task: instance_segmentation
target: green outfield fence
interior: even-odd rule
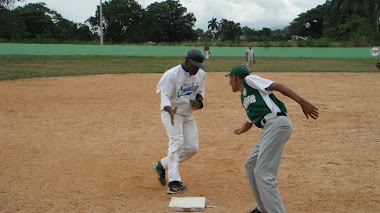
[[[140,46],[118,45],[81,45],[59,44],[27,44],[5,43],[0,43],[0,55],[97,55],[120,56],[185,56],[187,51],[191,48],[197,48],[203,51],[203,47],[177,46]],[[254,47],[255,55],[258,57],[308,57],[331,58],[369,58],[376,57],[371,55],[371,47],[345,48],[313,48],[291,47]],[[245,57],[245,51],[248,47],[214,47],[210,46],[211,57],[218,57],[222,56],[226,57]]]

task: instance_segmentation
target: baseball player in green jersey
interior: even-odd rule
[[[231,70],[225,77],[229,76],[231,85],[233,92],[241,92],[241,102],[246,111],[247,116],[246,121],[240,128],[233,132],[238,135],[247,131],[254,125],[262,130],[258,141],[254,147],[245,163],[246,171],[247,172],[251,191],[258,205],[251,213],[286,213],[277,184],[277,175],[284,146],[290,136],[292,129],[292,123],[286,112],[286,107],[272,92],[277,91],[299,103],[307,119],[310,117],[314,119],[318,119],[318,109],[302,98],[289,88],[279,83],[254,75],[250,75],[246,66],[242,65],[238,65]]]

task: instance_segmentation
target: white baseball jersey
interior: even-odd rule
[[[253,58],[254,52],[254,50],[253,49],[249,50],[251,49],[247,49],[246,52],[248,58]]]
[[[164,106],[170,106],[174,109],[177,106],[177,114],[182,115],[193,116],[193,110],[190,103],[190,100],[195,100],[197,93],[205,97],[205,87],[206,73],[201,69],[199,69],[196,75],[191,75],[183,69],[182,65],[179,65],[167,71],[163,75],[160,80],[158,84],[156,93],[161,92],[161,110],[164,110]]]

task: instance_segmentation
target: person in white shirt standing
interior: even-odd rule
[[[246,56],[247,64],[246,66],[250,73],[252,71],[252,67],[255,61],[254,54],[254,50],[252,49],[252,45],[249,45],[249,47],[246,51]]]
[[[179,163],[184,161],[196,154],[199,149],[198,129],[193,114],[193,110],[203,109],[203,99],[205,95],[205,86],[206,74],[201,68],[206,67],[203,62],[205,57],[201,51],[197,49],[191,49],[188,52],[184,63],[173,68],[165,72],[161,78],[157,86],[157,93],[161,93],[161,120],[166,130],[169,140],[168,155],[159,161],[153,163],[153,168],[156,170],[160,184],[166,186],[165,170],[168,169],[168,176],[169,182],[167,190],[167,194],[175,194],[185,191],[188,187],[183,185],[179,172]]]

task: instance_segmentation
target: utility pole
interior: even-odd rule
[[[379,29],[379,24],[380,18],[379,13],[380,9],[377,7],[379,6],[377,2],[375,8],[375,11],[377,11],[377,17],[376,15],[377,21],[376,20],[377,24],[376,31],[380,30]]]
[[[100,11],[99,9],[100,15],[100,45],[103,45],[103,19],[102,15],[103,17],[102,12],[102,0],[100,0]]]

